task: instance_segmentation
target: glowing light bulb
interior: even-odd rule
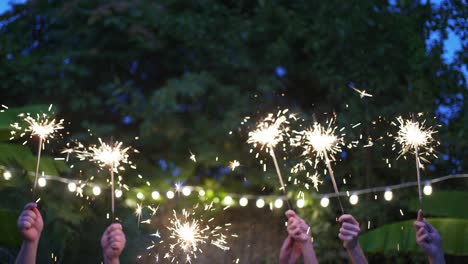
[[[279,208],[278,209],[282,207],[283,205],[283,200],[281,199],[276,199],[274,203],[275,208]]]
[[[246,197],[242,197],[239,201],[240,206],[244,207],[247,206],[248,202],[248,199]]]
[[[136,196],[137,196],[137,198],[141,200],[145,198],[144,197],[143,193],[139,192],[138,192]]]
[[[47,183],[46,179],[44,177],[40,177],[38,180],[38,185],[41,187],[45,187]]]
[[[384,192],[384,199],[387,201],[391,201],[393,197],[393,194],[391,190],[388,190]]]
[[[94,186],[96,187],[93,187],[92,191],[95,196],[97,196],[101,194],[101,188],[98,186]]]
[[[160,197],[160,193],[157,191],[153,191],[151,195],[153,200],[158,200]]]
[[[426,195],[431,195],[433,190],[431,185],[427,184],[426,184],[423,189],[423,193]]]
[[[233,200],[231,196],[226,196],[223,201],[225,203],[223,204],[230,205],[233,203]]]
[[[4,170],[3,176],[5,180],[10,180],[12,177],[12,175],[10,171],[6,170],[5,172]]]
[[[205,196],[206,192],[203,190],[199,190],[198,194],[199,192],[199,196],[203,196],[201,197]]]
[[[305,205],[305,200],[304,199],[301,199],[297,200],[296,204],[298,208],[303,208]]]
[[[167,198],[169,199],[173,199],[175,195],[173,191],[168,191],[166,194]]]
[[[356,205],[357,204],[359,199],[357,195],[355,194],[354,194],[350,196],[349,201],[352,205]]]
[[[323,207],[328,207],[330,201],[328,197],[323,197],[320,202],[320,205]]]
[[[123,192],[121,191],[123,190],[118,189],[116,190],[115,191],[115,197],[118,198],[122,197]]]
[[[71,192],[75,192],[77,188],[77,186],[74,182],[70,182],[68,185],[68,190]]]
[[[259,208],[263,208],[265,206],[265,202],[264,200],[260,198],[260,200],[259,198],[256,202],[256,206]]]
[[[188,187],[184,187],[182,190],[182,194],[185,196],[189,196],[191,193],[191,189]]]

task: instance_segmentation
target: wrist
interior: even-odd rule
[[[430,255],[429,256],[429,262],[432,264],[441,264],[445,263],[445,260],[443,252],[439,251],[434,254]]]

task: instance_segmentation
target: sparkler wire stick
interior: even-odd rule
[[[270,154],[272,157],[275,167],[277,173],[281,186],[281,188],[286,198],[286,201],[289,209],[291,209],[291,204],[290,206],[289,200],[287,196],[286,188],[282,178],[281,172],[279,166],[277,162],[276,156],[272,147],[270,147]]]
[[[344,214],[344,210],[339,194],[338,196],[339,192],[335,179],[334,174],[334,172],[331,166],[330,161],[328,157],[328,155],[325,151],[325,162],[328,169],[331,177],[334,190],[337,195],[337,196],[342,214]]]
[[[420,171],[420,167],[419,154],[418,147],[415,147],[415,158],[416,164],[417,178],[418,190],[419,198],[420,208],[422,211],[422,193],[421,184]]]
[[[111,206],[112,216],[112,220],[116,219],[115,218],[114,213],[115,215],[115,202],[114,195],[115,197],[114,188],[114,165],[113,162],[110,168],[111,182]]]
[[[33,187],[32,196],[33,196],[33,200],[36,200],[36,190],[38,178],[39,170],[41,155],[42,148],[43,142],[42,137],[39,137],[39,141],[38,154],[36,168],[35,175],[35,179]]]

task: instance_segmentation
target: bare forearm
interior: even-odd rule
[[[435,256],[432,256],[427,259],[429,259],[429,263],[432,264],[445,264],[445,260],[444,256],[442,252],[441,252]]]
[[[316,264],[318,263],[313,246],[311,241],[308,241],[304,246],[302,251],[304,259],[304,264]]]
[[[38,245],[38,241],[36,242],[30,242],[24,241],[22,245],[19,253],[16,259],[16,264],[34,264],[36,263],[37,249]]]
[[[352,263],[355,264],[366,264],[368,263],[366,258],[364,254],[362,249],[358,243],[354,248],[350,249],[347,249],[347,251]]]

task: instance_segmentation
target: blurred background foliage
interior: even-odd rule
[[[443,143],[438,149],[439,158],[427,166],[422,175],[426,179],[467,171],[468,153],[467,78],[462,74],[468,63],[467,41],[468,5],[463,0],[446,0],[435,6],[428,1],[362,1],[358,0],[340,1],[240,1],[124,0],[120,1],[90,0],[29,0],[0,15],[0,102],[12,108],[0,115],[0,164],[16,168],[18,172],[10,181],[0,180],[0,220],[2,261],[8,262],[17,253],[21,240],[14,232],[16,217],[29,198],[31,179],[24,170],[33,170],[36,152],[34,143],[22,147],[20,141],[8,142],[9,125],[21,111],[38,112],[46,105],[55,104],[59,118],[65,118],[68,135],[62,140],[47,146],[42,170],[71,179],[83,179],[96,174],[96,169],[81,163],[72,169],[54,160],[69,138],[96,144],[87,129],[106,140],[118,139],[134,146],[141,153],[133,157],[138,166],[137,171],[127,171],[124,176],[128,185],[136,187],[125,195],[135,200],[135,190],[143,191],[148,201],[152,189],[169,190],[177,180],[187,185],[200,185],[215,192],[211,196],[223,197],[227,192],[263,195],[280,194],[274,170],[263,172],[245,142],[248,131],[240,123],[246,115],[255,120],[280,108],[289,108],[310,122],[313,112],[321,122],[335,112],[339,126],[362,123],[357,129],[347,130],[348,139],[384,137],[392,129],[389,124],[397,115],[423,111],[428,119],[436,114],[441,125],[437,138]],[[96,263],[100,261],[99,238],[107,224],[108,197],[83,199],[65,191],[66,185],[51,182],[42,194],[41,209],[46,222],[41,241],[39,263],[49,263],[51,252],[59,256],[59,263]],[[417,208],[409,201],[417,195],[415,187],[394,192],[394,198],[390,203],[370,195],[361,197],[358,205],[353,207],[345,202],[346,209],[372,230],[363,235],[362,242],[371,262],[406,263],[424,259],[414,242],[411,225]],[[370,148],[358,147],[344,152],[335,166],[338,177],[346,179],[347,184],[340,187],[343,191],[415,180],[414,163],[404,159],[397,160],[389,139],[383,139]],[[468,253],[466,240],[467,220],[461,209],[465,199],[453,199],[466,193],[467,181],[455,180],[434,185],[434,196],[427,200],[427,217],[434,216],[435,227],[441,228],[448,260],[464,262]],[[337,238],[338,228],[335,219],[339,212],[335,199],[327,209],[306,194],[307,206],[298,212],[311,224],[319,261],[326,263],[341,263],[347,258]],[[118,207],[129,241],[122,263],[132,263],[144,251],[147,229],[137,228],[132,207],[120,202]],[[462,39],[462,48],[449,63],[444,58],[444,44],[449,29]],[[275,263],[280,246],[279,242],[277,249],[258,259],[246,259],[251,263]],[[362,98],[350,88],[350,84],[372,93],[372,98]],[[324,177],[321,193],[332,192],[330,178]],[[198,202],[196,197],[170,205],[178,208]],[[235,158],[243,165],[232,173],[226,166]],[[281,220],[281,210],[262,209],[266,213]],[[290,199],[295,200],[299,187],[290,185]],[[256,208],[250,206],[240,212],[247,217]],[[243,251],[237,251],[234,240],[232,255],[242,258]],[[292,160],[283,164],[285,176],[293,164]],[[190,160],[190,151],[196,155],[197,163]],[[441,37],[428,42],[429,38],[436,33]],[[457,190],[436,195],[439,190]],[[386,157],[391,160],[391,169],[385,162]],[[261,240],[262,233],[253,235]],[[269,226],[268,220],[259,224]]]

